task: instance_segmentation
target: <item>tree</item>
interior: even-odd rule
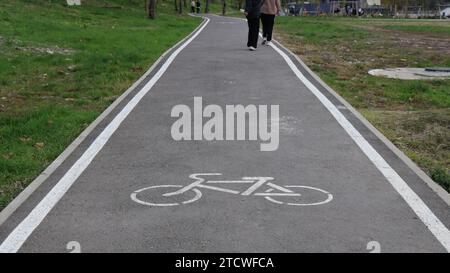
[[[183,12],[183,1],[181,0],[179,0],[179,6],[178,10],[179,14],[182,14]]]
[[[222,15],[225,16],[226,15],[226,11],[227,5],[226,0],[222,0]]]
[[[237,0],[237,9],[239,10],[243,8],[243,4],[244,0]]]
[[[209,1],[211,0],[205,0],[205,13],[209,13]]]
[[[389,7],[390,11],[391,14],[395,16],[396,15],[398,2],[402,0],[382,0],[381,3],[383,6],[388,7]]]
[[[147,7],[148,17],[151,19],[155,19],[156,17],[156,0],[147,0]]]

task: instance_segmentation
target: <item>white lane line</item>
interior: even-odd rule
[[[169,56],[167,60],[153,77],[132,99],[111,122],[95,140],[84,153],[58,182],[52,189],[29,214],[7,237],[0,246],[0,253],[16,253],[34,230],[44,219],[52,209],[64,195],[77,179],[89,165],[94,158],[107,142],[111,136],[139,102],[149,91],[164,73],[179,53],[199,35],[209,22],[207,17],[202,27],[196,32],[184,43]]]
[[[320,101],[334,117],[371,161],[385,177],[411,208],[446,250],[448,252],[450,252],[450,232],[446,227],[427,206],[421,199],[396,172],[384,159],[367,141],[334,105],[303,75],[289,57],[285,53],[271,42],[271,47],[280,54],[295,74],[303,83]]]

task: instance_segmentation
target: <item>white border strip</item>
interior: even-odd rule
[[[299,57],[284,46],[280,42],[276,41],[279,47],[290,53],[301,65],[311,76],[350,111],[376,136],[395,154],[421,179],[448,205],[450,206],[450,195],[447,191],[434,181],[407,156],[388,139],[377,129],[363,116],[354,108],[342,97],[322,80],[319,76],[308,67]]]
[[[285,53],[271,42],[271,47],[282,56],[291,69],[300,80],[319,100],[327,109],[355,142],[363,152],[385,177],[411,208],[446,250],[448,252],[450,252],[450,232],[446,227],[434,214],[419,197],[385,160],[367,141],[336,107],[333,103],[332,103],[302,74],[292,61]]]
[[[163,65],[147,84],[139,91],[94,141],[90,146],[51,190],[30,213],[8,236],[0,246],[0,253],[16,253],[34,230],[44,219],[52,209],[64,195],[88,166],[128,115],[161,77],[179,53],[199,35],[209,22],[207,17],[206,22],[199,28],[197,32],[172,53]]]

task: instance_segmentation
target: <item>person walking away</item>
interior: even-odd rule
[[[280,13],[281,9],[280,0],[264,0],[264,1],[261,7],[261,19],[263,30],[263,40],[262,44],[269,45],[271,40],[272,40],[273,26],[274,26],[275,16]]]
[[[260,13],[261,5],[263,0],[246,0],[245,8],[244,13],[247,19],[249,31],[248,32],[248,39],[247,46],[251,51],[255,51],[257,47],[259,31],[259,23],[261,12]]]
[[[200,13],[200,11],[201,5],[200,0],[197,0],[196,3],[196,12],[199,13]]]
[[[196,4],[195,0],[192,0],[191,3],[191,13],[195,13],[196,11]]]

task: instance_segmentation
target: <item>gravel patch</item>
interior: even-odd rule
[[[375,76],[379,76],[396,79],[409,80],[427,80],[446,79],[450,79],[450,73],[446,72],[437,72],[427,71],[423,68],[411,68],[396,68],[376,69],[370,70],[368,74]]]

